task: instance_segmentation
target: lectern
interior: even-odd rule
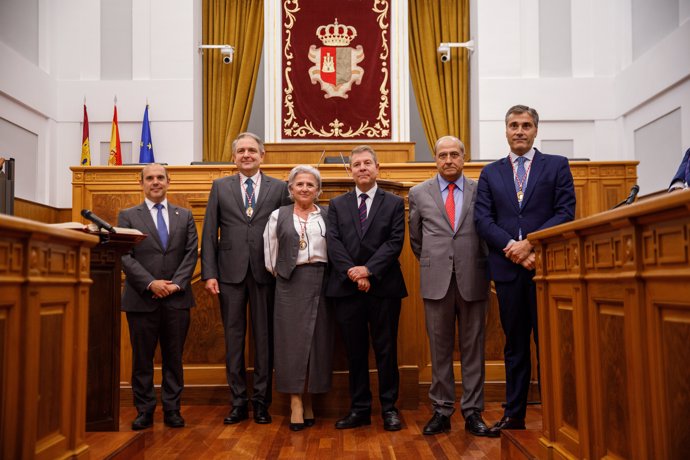
[[[91,252],[90,274],[93,282],[90,292],[88,343],[87,399],[86,410],[86,431],[118,431],[119,427],[120,342],[121,270],[121,256],[147,236],[141,235],[114,233],[100,233],[101,241]]]

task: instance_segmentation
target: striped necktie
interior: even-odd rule
[[[360,225],[363,227],[367,217],[367,211],[366,202],[367,196],[364,192],[360,194],[361,201],[358,208],[359,213]]]

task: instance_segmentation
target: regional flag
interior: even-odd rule
[[[122,161],[121,148],[118,125],[117,116],[117,107],[115,104],[114,109],[114,113],[112,125],[110,146],[110,150],[108,164],[109,166],[116,165],[122,165]]]
[[[154,157],[150,127],[148,113],[148,109],[149,107],[147,103],[142,124],[142,129],[140,145],[140,150],[139,163],[151,163],[155,162]]]
[[[84,103],[83,108],[83,136],[82,145],[81,160],[80,162],[81,166],[90,166],[91,164],[90,150],[89,139],[89,125],[86,105]]]

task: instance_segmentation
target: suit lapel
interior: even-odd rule
[[[352,221],[353,225],[356,229],[359,238],[361,239],[363,235],[362,228],[359,218],[359,207],[358,203],[359,199],[356,194],[354,190],[348,193],[349,197],[347,199],[347,206],[350,211]]]
[[[474,194],[476,187],[476,183],[471,181],[465,177],[464,179],[463,194],[463,201],[461,209],[461,213],[456,232],[460,229],[464,222],[466,217],[469,213],[470,206],[472,205],[472,197]]]
[[[441,214],[446,222],[448,228],[452,233],[452,228],[449,219],[447,218],[447,214],[441,193],[440,186],[437,175],[433,180],[427,183],[427,191],[431,197],[433,201],[438,208]]]
[[[366,234],[371,222],[380,208],[385,197],[384,191],[379,187],[378,187],[366,220],[365,220],[363,225],[361,237],[363,238]],[[360,217],[357,217],[358,222]]]
[[[515,182],[512,164],[511,165],[510,157],[501,160],[499,171],[501,176],[503,180],[506,196],[508,196],[516,211],[519,211],[520,208],[517,199],[517,195],[515,189]]]
[[[180,218],[178,209],[176,206],[172,205],[168,201],[168,212],[169,224],[168,233],[169,231],[168,240],[168,247],[169,247],[178,228],[180,222]]]
[[[239,174],[237,174],[230,177],[230,180],[228,184],[230,189],[229,192],[235,199],[236,201],[241,215],[246,216],[245,211],[244,196],[244,192]]]
[[[162,243],[159,236],[156,226],[150,211],[147,206],[145,202],[137,208],[139,219],[142,224],[148,231],[149,236],[153,237],[157,243],[162,250]]]
[[[254,213],[251,218],[257,213],[259,209],[266,200],[273,184],[272,180],[262,173],[260,173],[260,192],[255,204],[254,208]]]
[[[522,206],[524,208],[527,203],[533,194],[534,189],[536,188],[535,185],[537,184],[544,169],[544,157],[535,147],[535,153],[532,160],[532,164],[529,171],[529,176],[527,179],[525,194]]]

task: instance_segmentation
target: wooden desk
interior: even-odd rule
[[[632,205],[531,234],[528,239],[537,245],[537,283],[542,382],[543,425],[541,458],[599,458],[676,459],[687,458],[690,444],[690,424],[687,420],[690,409],[690,299],[690,190],[650,198]]]
[[[88,458],[88,447],[84,441],[86,405],[87,337],[90,277],[89,264],[91,248],[99,238],[80,232],[55,228],[29,220],[0,215],[0,459],[25,459]]]

